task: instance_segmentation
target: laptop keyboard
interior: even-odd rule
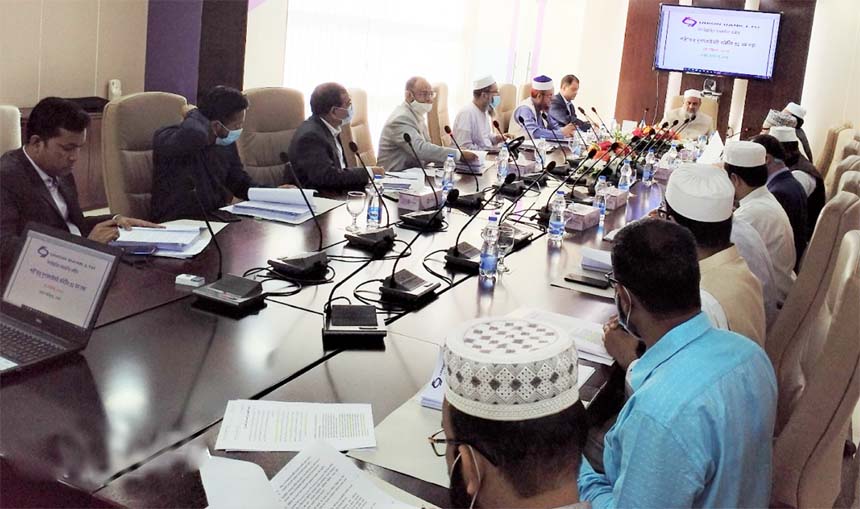
[[[34,336],[4,323],[0,323],[0,356],[13,360],[19,364],[23,364],[49,357],[64,351],[63,349],[57,346],[40,339]]]

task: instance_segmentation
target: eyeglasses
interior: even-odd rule
[[[436,92],[431,90],[432,91],[412,91],[413,95],[417,98],[424,99],[431,99],[431,100],[435,98],[437,94]]]
[[[445,438],[444,429],[440,429],[430,436],[428,440],[434,453],[438,457],[442,457],[446,456],[447,448],[447,444],[456,445],[468,445],[482,454],[492,465],[498,465],[487,453],[476,446],[465,441]]]
[[[604,276],[609,283],[612,288],[615,289],[616,285],[619,284],[618,280],[614,278],[613,274],[615,273],[613,272],[609,272],[604,275]]]

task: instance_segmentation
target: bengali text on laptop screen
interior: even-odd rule
[[[99,297],[106,289],[113,255],[30,230],[4,295],[4,301],[19,307],[31,308],[82,328],[88,328],[94,320]]]

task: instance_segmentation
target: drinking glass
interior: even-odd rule
[[[499,251],[497,266],[497,273],[500,274],[510,272],[510,269],[505,266],[504,261],[506,255],[512,250],[514,243],[515,230],[513,226],[508,224],[503,224],[499,226],[497,243]]]
[[[366,202],[366,193],[361,191],[349,191],[347,197],[347,210],[353,217],[353,223],[347,227],[346,231],[353,233],[360,231],[360,229],[357,223],[357,218],[364,210]]]

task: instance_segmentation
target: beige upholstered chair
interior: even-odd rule
[[[288,151],[289,145],[297,129],[305,119],[304,100],[301,92],[289,88],[273,87],[247,89],[245,93],[249,103],[242,134],[237,142],[237,146],[246,171],[258,183],[275,186],[285,183],[288,179],[284,172],[284,165],[279,155]]]
[[[848,142],[843,149],[842,156],[843,159],[848,157],[852,155],[860,155],[860,140],[857,139],[857,135],[855,135],[853,139]]]
[[[852,414],[860,396],[860,342],[857,335],[860,330],[860,230],[846,233],[833,264],[834,268],[824,298],[816,311],[815,328],[824,337],[823,348],[813,364],[805,387],[790,418],[774,442],[772,505],[799,508],[832,507],[840,491],[842,479],[843,449]]]
[[[708,115],[712,118],[712,124],[711,128],[712,130],[716,129],[716,124],[719,108],[718,103],[715,99],[708,97],[703,97],[700,111]],[[683,95],[673,97],[668,108],[668,110],[679,108],[683,105],[684,101]]]
[[[528,82],[521,85],[519,89],[519,97],[517,103],[518,103],[529,97],[531,92],[531,82]]]
[[[441,82],[433,84],[433,89],[436,94],[433,103],[433,107],[428,116],[428,128],[432,142],[437,145],[446,146],[452,145],[451,137],[445,133],[444,126],[450,126],[450,120],[448,108],[448,88],[446,84]]]
[[[843,174],[840,180],[837,192],[843,191],[852,193],[860,196],[860,171],[848,171]]]
[[[826,193],[828,198],[832,197],[841,178],[844,173],[852,171],[860,171],[860,155],[850,155],[844,159],[830,171],[824,179]]]
[[[361,166],[355,155],[349,148],[349,142],[354,141],[358,147],[361,157],[366,165],[375,166],[377,161],[368,120],[368,111],[367,94],[363,89],[351,88],[347,90],[351,98],[354,111],[353,118],[349,126],[344,126],[341,135],[341,139],[346,157],[347,165],[351,167]]]
[[[22,144],[21,119],[20,111],[17,107],[9,105],[0,105],[0,155],[8,151],[20,148]]]
[[[828,202],[822,210],[807,250],[801,270],[776,321],[769,332],[765,348],[773,364],[777,377],[779,389],[779,404],[776,428],[778,432],[788,420],[807,382],[818,355],[821,351],[826,334],[819,316],[826,296],[842,240],[848,231],[860,229],[860,197],[843,191]]]
[[[836,153],[836,145],[841,133],[847,130],[851,130],[853,125],[850,121],[843,124],[831,127],[827,131],[824,147],[815,163],[815,167],[822,173],[822,177],[825,177],[830,168]]]
[[[162,92],[145,92],[121,97],[108,103],[103,111],[102,130],[102,161],[105,189],[111,212],[149,220],[153,169],[153,134],[161,127],[180,123],[183,119],[183,112],[188,102],[183,96]]]
[[[495,119],[499,122],[501,131],[507,133],[512,114],[518,103],[516,95],[516,87],[512,84],[500,84],[499,86],[500,100],[500,104],[495,114]]]

